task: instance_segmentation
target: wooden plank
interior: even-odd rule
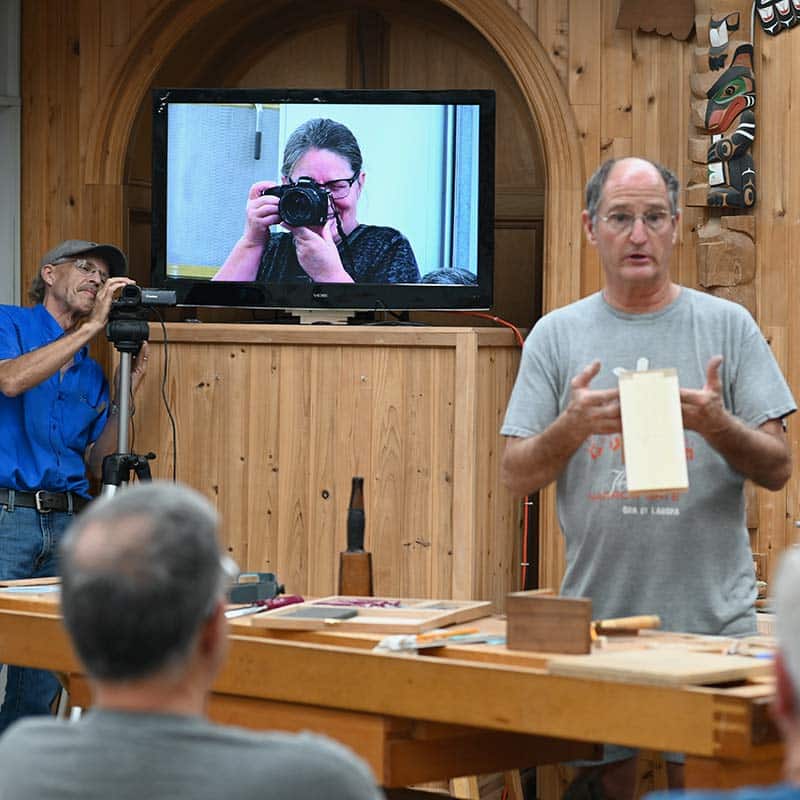
[[[296,630],[314,630],[329,629],[337,631],[375,633],[382,635],[409,633],[420,633],[438,628],[484,617],[491,613],[491,603],[484,601],[455,601],[384,598],[383,601],[400,603],[399,607],[364,606],[360,599],[332,596],[263,612],[250,617],[252,626]],[[334,614],[343,610],[354,611],[355,615],[349,618],[335,618]],[[302,616],[309,613],[318,614],[330,613],[330,616]]]
[[[477,341],[470,333],[465,332],[458,340],[455,357],[455,373],[456,377],[455,394],[454,457],[453,480],[455,501],[452,514],[454,580],[452,590],[452,598],[463,599],[473,597],[475,589],[477,552],[475,538],[467,533],[475,529],[477,496],[476,491],[476,462],[470,456],[477,444],[477,385],[480,378],[478,374]]]
[[[591,175],[606,157],[601,151],[601,110],[599,104],[573,105],[582,148],[584,163],[584,168],[587,175]],[[604,277],[597,251],[583,236],[581,241],[582,259],[581,294],[585,296],[600,290],[604,283]]]
[[[432,580],[432,544],[434,536],[432,522],[432,496],[431,489],[434,481],[432,453],[437,432],[433,426],[435,417],[434,408],[440,396],[439,375],[434,372],[434,353],[430,351],[418,351],[409,355],[404,391],[403,428],[406,432],[408,444],[404,461],[404,492],[427,500],[415,503],[406,503],[403,512],[403,529],[407,532],[403,539],[404,555],[408,578],[403,592],[414,597],[423,596],[430,588]]]
[[[509,348],[502,353],[481,347],[478,351],[478,374],[482,377],[478,382],[478,442],[483,442],[483,453],[477,464],[476,545],[477,551],[485,554],[486,567],[477,572],[474,596],[496,598],[505,594],[502,587],[520,588],[522,546],[520,524],[522,505],[500,481],[500,463],[504,447],[504,438],[499,433],[508,401],[508,387],[513,383],[519,359],[519,352]],[[495,606],[499,613],[504,610],[504,604],[495,600]]]
[[[455,352],[438,350],[432,353],[432,366],[436,381],[432,409],[431,431],[433,436],[431,457],[430,504],[430,529],[422,532],[430,543],[430,595],[434,597],[450,597],[452,592],[454,563],[453,554],[454,543],[452,510],[455,499],[453,490],[454,450],[452,408],[451,403],[455,393]],[[480,597],[490,597],[487,593]]]
[[[352,393],[346,391],[330,392],[330,388],[342,383],[342,347],[321,349],[313,348],[310,355],[309,392],[309,416],[310,438],[306,457],[307,461],[309,550],[308,555],[308,584],[320,592],[334,592],[337,585],[337,564],[335,558],[322,557],[322,554],[332,554],[345,549],[347,509],[352,478],[356,473],[348,474],[340,465],[340,443],[337,431],[340,406],[346,397],[352,397]],[[345,455],[345,462],[351,460]]]
[[[585,656],[555,656],[549,659],[547,669],[549,673],[556,675],[591,678],[615,681],[632,681],[663,685],[710,685],[770,675],[773,669],[771,661],[742,656],[688,651],[684,648],[661,647],[656,649],[634,652],[628,651],[606,652],[599,651]]]
[[[620,139],[630,140],[632,132],[632,112],[633,104],[631,80],[632,66],[631,52],[632,36],[630,31],[621,30],[616,27],[616,15],[619,0],[602,0],[602,17],[601,30],[602,34],[601,99],[600,107],[601,115],[601,161],[613,155],[610,151],[614,141]]]
[[[597,33],[602,30],[602,19],[601,4],[596,2],[587,3],[583,0],[569,0],[569,32],[568,36],[569,56],[569,76],[568,89],[570,101],[573,106],[586,105],[599,106],[601,99],[601,39]]]
[[[407,594],[406,587],[409,577],[403,544],[405,532],[402,525],[405,503],[404,469],[406,441],[403,428],[404,384],[408,362],[407,353],[380,349],[373,354],[373,365],[376,391],[373,412],[373,426],[371,448],[375,470],[374,490],[381,499],[371,514],[373,529],[372,549],[374,561],[374,589],[377,594],[386,594],[389,586],[398,587],[398,594]]]
[[[785,549],[794,545],[797,537],[797,529],[794,524],[794,507],[787,502],[787,489],[773,492],[756,487],[758,514],[758,525],[755,551],[765,554],[762,574],[757,577],[767,582],[769,591],[769,582],[774,575],[781,555]],[[787,330],[782,327],[767,327],[762,329],[778,362],[784,370],[789,360]]]
[[[684,491],[688,489],[688,479],[677,370],[676,369],[628,371],[619,375],[619,387],[627,490],[630,495],[655,491]]]
[[[312,551],[314,539],[308,527],[309,505],[308,483],[309,467],[309,444],[311,436],[309,417],[310,368],[311,348],[301,346],[284,350],[282,354],[281,393],[279,408],[279,512],[277,523],[279,577],[290,594],[307,594],[309,587],[308,559]]]
[[[556,72],[563,86],[567,87],[569,70],[568,62],[569,56],[569,41],[568,36],[570,24],[569,4],[559,0],[542,0],[539,4],[536,28],[538,40],[542,43],[543,48]]]

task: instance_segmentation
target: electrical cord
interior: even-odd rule
[[[528,568],[530,564],[528,554],[529,520],[529,509],[535,505],[531,495],[523,497],[522,504],[522,519],[523,523],[522,536],[521,570],[520,579],[520,590],[526,590]],[[521,349],[524,344],[524,338],[518,328],[512,323],[497,316],[484,312],[458,310],[456,313],[490,320],[513,331],[517,344]]]
[[[178,458],[177,441],[177,428],[175,419],[170,406],[166,391],[166,384],[168,373],[168,356],[169,352],[168,341],[168,334],[164,318],[157,308],[153,307],[152,309],[156,314],[160,322],[163,334],[164,350],[162,376],[160,389],[162,400],[170,422],[171,428],[173,451],[172,476],[173,483],[177,481],[177,462]]]

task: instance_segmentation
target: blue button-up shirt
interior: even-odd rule
[[[0,393],[0,487],[22,491],[46,490],[54,492],[69,491],[88,496],[88,481],[86,475],[85,450],[102,432],[108,414],[109,386],[100,367],[89,355],[85,345],[75,354],[72,365],[62,374],[60,370],[43,382],[16,397],[8,397]],[[31,308],[0,305],[0,360],[14,358],[48,344],[64,335],[64,331],[42,304]]]

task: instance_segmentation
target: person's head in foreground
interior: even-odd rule
[[[773,708],[773,715],[785,741],[784,777],[791,783],[800,786],[800,549],[794,547],[784,553],[780,562],[774,589],[774,607],[779,651],[775,660],[776,680],[776,696]]]
[[[146,687],[159,696],[159,708],[196,712],[225,655],[227,635],[224,607],[227,579],[217,539],[218,517],[210,503],[196,491],[179,484],[155,481],[135,485],[112,496],[95,501],[75,521],[63,542],[61,552],[62,602],[64,622],[78,654],[92,681],[97,704],[134,702],[129,690]]]

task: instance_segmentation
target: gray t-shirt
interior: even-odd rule
[[[50,718],[28,718],[12,726],[0,740],[0,800],[141,800],[145,797],[160,800],[216,800],[227,797],[245,800],[300,798],[307,800],[377,800],[383,797],[365,763],[344,747],[324,737],[308,734],[261,733],[213,724],[199,717],[91,710],[74,724]]]
[[[694,431],[685,432],[690,491],[683,494],[665,493],[633,497],[627,494],[620,434],[591,436],[575,454],[557,481],[558,516],[565,537],[567,566],[561,590],[564,595],[592,598],[594,619],[639,614],[660,614],[664,629],[728,635],[755,633],[755,579],[745,518],[744,479]],[[521,364],[501,431],[506,436],[526,437],[541,433],[568,404],[571,379],[597,358],[603,365],[591,385],[592,389],[617,388],[620,370],[677,368],[681,388],[703,388],[709,359],[720,353],[724,358],[721,370],[725,407],[751,428],[788,415],[797,407],[765,339],[748,312],[740,305],[683,287],[676,301],[655,314],[625,314],[608,305],[600,292],[547,315],[538,322],[525,342]]]

